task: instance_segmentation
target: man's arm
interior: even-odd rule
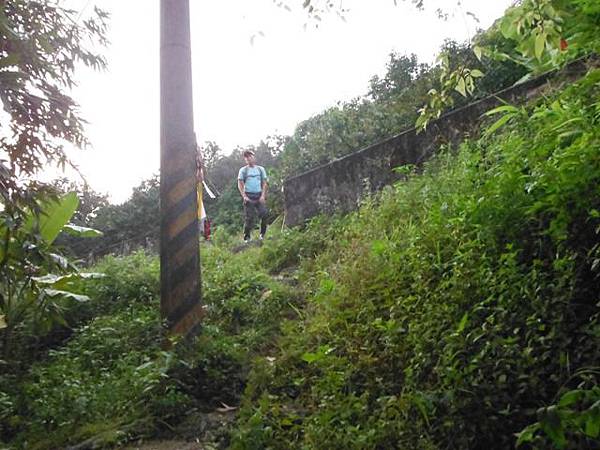
[[[268,188],[267,178],[266,171],[261,166],[261,194],[260,201],[264,203],[266,200],[266,196]]]
[[[260,201],[265,202],[266,200],[266,196],[268,188],[268,184],[266,180],[263,180],[261,184],[261,194]]]
[[[248,198],[245,193],[245,185],[243,181],[244,180],[238,179],[238,189],[244,201],[247,201],[248,199]]]

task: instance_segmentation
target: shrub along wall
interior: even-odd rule
[[[371,193],[376,192],[400,179],[401,175],[395,172],[393,168],[404,165],[420,165],[432,156],[442,144],[450,143],[456,145],[468,134],[481,119],[482,114],[498,105],[501,101],[516,102],[527,100],[537,96],[546,88],[561,81],[576,79],[586,72],[589,66],[598,64],[597,57],[573,62],[560,72],[552,72],[504,90],[496,94],[446,114],[430,124],[426,131],[418,134],[416,129],[410,129],[396,136],[284,181],[285,225],[293,226],[319,214],[330,214],[334,212],[348,212],[356,209],[362,199]]]

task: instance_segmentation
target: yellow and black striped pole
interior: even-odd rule
[[[193,124],[189,0],[161,0],[161,174],[160,178],[161,228],[160,256],[161,270],[161,312],[171,334],[187,336],[198,333],[202,315],[197,193],[196,170],[196,151]]]

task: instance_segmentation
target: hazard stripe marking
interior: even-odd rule
[[[185,245],[181,248],[176,250],[176,251],[172,256],[172,260],[176,263],[180,261],[187,261],[195,257],[197,249],[192,245]]]
[[[189,245],[195,235],[197,227],[197,223],[195,219],[193,222],[189,223],[185,229],[183,230],[176,236],[168,242],[168,245],[171,255],[178,253],[183,250],[189,247],[197,248],[193,245]]]
[[[186,180],[182,180],[170,189],[169,190],[168,200],[171,205],[178,203],[182,200],[189,195],[190,191],[196,192],[196,184],[193,178],[188,177]]]
[[[195,224],[197,221],[197,216],[196,212],[194,208],[188,208],[175,220],[169,224],[168,229],[168,236],[169,240],[173,240],[179,234],[184,230],[191,225]]]
[[[197,303],[193,308],[180,321],[173,325],[171,329],[173,333],[186,335],[192,330],[196,328],[204,314],[204,311],[201,304]]]
[[[184,261],[180,264],[173,268],[173,274],[171,278],[171,285],[175,290],[180,284],[187,283],[189,278],[197,282],[198,275],[193,264],[193,260],[191,258],[190,260]]]
[[[176,316],[179,312],[176,315],[175,311],[179,311],[179,306],[181,303],[185,303],[187,298],[196,293],[196,289],[198,288],[198,284],[195,281],[197,280],[189,280],[192,281],[178,286],[171,290],[171,296],[169,297],[170,303],[169,309],[166,312],[165,316],[175,321],[179,319],[178,317],[171,317],[171,315]],[[180,299],[184,299],[183,301]]]
[[[196,204],[198,192],[195,177],[186,177],[168,187],[164,207],[162,213],[165,226],[162,237],[167,241],[163,243],[167,249],[165,262],[167,270],[165,287],[167,291],[163,297],[162,311],[168,327],[170,334],[191,335],[199,330],[203,309],[201,304],[199,250],[197,238],[198,234],[198,220]],[[184,176],[184,170],[174,170],[179,175]],[[173,173],[168,178],[172,180],[179,178]]]
[[[188,192],[178,203],[171,205],[169,209],[165,210],[165,212],[168,218],[173,218],[174,221],[178,218],[189,209],[194,209],[194,200],[197,195],[196,190]]]
[[[199,304],[197,299],[193,292],[188,292],[187,296],[177,298],[178,302],[177,306],[168,313],[166,318],[169,324],[172,325],[179,322],[185,318],[193,310],[195,306]]]

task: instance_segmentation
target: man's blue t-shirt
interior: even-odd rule
[[[261,166],[255,165],[254,167],[246,166],[243,167],[239,170],[238,179],[239,180],[243,181],[245,186],[244,191],[248,193],[260,193],[262,190],[262,181],[268,181],[265,169]]]

